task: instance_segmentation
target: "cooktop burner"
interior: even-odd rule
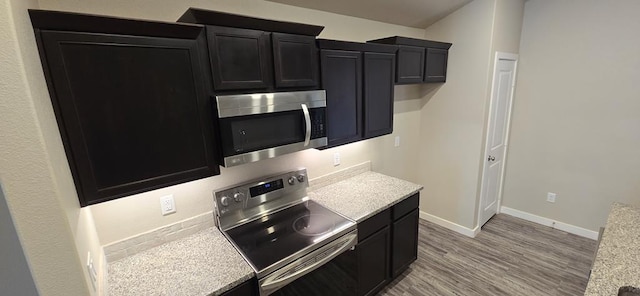
[[[293,229],[297,232],[303,235],[310,236],[317,236],[322,235],[329,232],[333,230],[335,225],[331,219],[325,215],[321,214],[310,214],[298,218],[294,221],[293,225]]]
[[[316,248],[331,240],[333,235],[338,235],[354,225],[353,222],[310,200],[302,203],[228,230],[227,234],[258,272],[262,271],[276,263],[289,257],[294,254],[304,250],[311,251]]]

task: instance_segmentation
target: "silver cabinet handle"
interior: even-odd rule
[[[302,109],[305,119],[305,125],[306,129],[305,140],[304,145],[305,147],[309,145],[311,136],[311,123],[310,116],[308,108],[306,104],[301,104]]]
[[[488,161],[495,161],[495,157],[493,156],[489,156],[488,159]]]

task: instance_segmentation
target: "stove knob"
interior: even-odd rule
[[[288,184],[290,185],[294,185],[296,180],[296,177],[295,176],[291,176],[288,180]]]
[[[233,197],[235,201],[236,202],[240,202],[242,201],[244,197],[244,193],[238,192],[239,193],[235,193]]]
[[[220,202],[221,205],[225,206],[225,207],[229,205],[229,203],[230,197],[226,196],[222,196],[224,197],[221,197]]]
[[[301,183],[305,181],[305,175],[301,174],[297,176],[298,183],[299,182]]]

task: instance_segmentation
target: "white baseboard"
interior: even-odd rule
[[[503,206],[500,209],[500,213],[506,214],[512,216],[532,222],[547,226],[570,233],[587,238],[597,240],[598,236],[598,232],[590,230],[573,225],[557,221],[518,210]]]
[[[476,227],[473,229],[468,228],[447,220],[441,218],[425,212],[420,210],[419,217],[424,220],[428,221],[451,230],[472,238],[476,236],[480,231],[480,227]]]

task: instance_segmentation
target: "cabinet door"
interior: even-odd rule
[[[389,225],[378,232],[361,242],[356,246],[358,267],[358,295],[374,295],[387,284],[390,278],[389,273],[390,235]]]
[[[421,47],[403,45],[399,45],[397,55],[397,69],[396,84],[409,84],[422,83],[424,80],[425,56],[425,48]]]
[[[362,56],[361,52],[334,50],[320,50],[321,61],[322,75],[321,73],[322,88],[326,90],[327,107],[326,111],[327,121],[327,127],[328,147],[331,147],[356,141],[362,139]]]
[[[415,210],[403,217],[395,221],[392,226],[392,243],[392,277],[394,278],[401,274],[411,263],[417,259],[418,229],[418,217],[419,219],[418,209]]]
[[[222,296],[256,296],[259,294],[258,291],[258,283],[256,277],[244,282],[228,291],[220,295]]]
[[[448,50],[444,49],[432,48],[426,48],[426,56],[425,77],[424,82],[446,82],[447,63],[448,55]]]
[[[214,83],[216,90],[267,89],[272,83],[272,66],[269,33],[261,31],[244,29],[211,26],[207,26],[207,38],[209,46],[212,73]]]
[[[301,87],[312,87],[318,85],[318,53],[314,36],[307,36],[278,33],[272,33],[272,40],[274,56],[274,62],[275,84],[276,88]]]
[[[382,135],[389,134],[393,131],[393,115],[394,93],[395,65],[395,54],[364,52],[364,138],[370,138]]]
[[[209,176],[219,173],[213,142],[209,79],[201,65],[206,65],[206,45],[203,34],[196,40],[51,31],[42,30],[40,34],[41,38],[40,48],[51,97],[69,163],[82,206]]]

